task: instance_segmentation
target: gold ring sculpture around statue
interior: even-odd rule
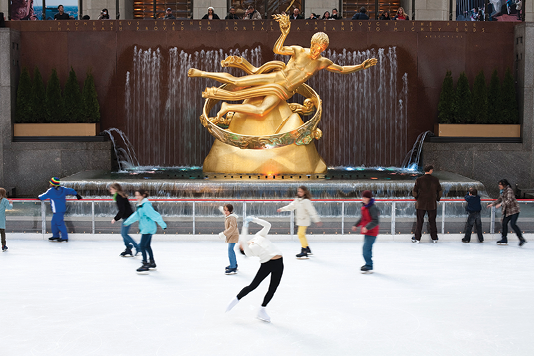
[[[307,121],[297,129],[277,134],[260,136],[243,135],[226,130],[218,125],[229,125],[233,113],[228,113],[226,118],[219,120],[209,117],[209,112],[220,100],[210,98],[206,99],[203,109],[203,113],[200,117],[201,124],[217,139],[226,144],[243,149],[270,149],[294,144],[299,145],[307,145],[314,139],[320,139],[322,136],[322,132],[317,126],[321,119],[322,111],[322,102],[319,96],[311,87],[306,84],[302,84],[294,91],[305,97],[304,105],[296,103],[288,103],[292,112],[307,115],[311,114],[315,106],[316,110],[312,118]],[[229,84],[223,84],[220,89],[231,90],[233,86]]]

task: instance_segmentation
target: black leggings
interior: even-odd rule
[[[237,296],[238,301],[239,300],[258,287],[261,282],[271,273],[271,278],[268,290],[264,298],[262,305],[265,308],[274,295],[277,288],[280,283],[282,276],[284,267],[282,258],[272,260],[267,261],[269,262],[262,263],[255,277],[249,286],[243,288]]]

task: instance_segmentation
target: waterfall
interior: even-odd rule
[[[132,73],[127,71],[125,81],[125,106],[126,124],[124,129],[139,154],[141,165],[178,166],[200,166],[208,154],[214,139],[198,120],[205,102],[200,93],[207,87],[221,85],[214,80],[203,78],[187,78],[187,72],[190,67],[206,71],[223,71],[219,62],[230,55],[242,56],[256,66],[263,65],[261,47],[242,50],[205,50],[189,53],[175,47],[168,50],[152,49],[142,49],[136,46],[134,50]],[[377,66],[348,75],[341,75],[323,70],[307,82],[323,98],[323,118],[319,126],[325,135],[316,142],[319,153],[326,159],[328,166],[401,166],[404,153],[408,151],[407,140],[408,80],[407,74],[398,71],[396,46],[362,51],[328,50],[323,55],[339,65],[354,65],[362,63],[366,59],[374,57],[378,60]],[[226,68],[225,71],[240,77],[244,73],[236,68]],[[274,56],[278,60],[288,61],[288,56]],[[213,116],[219,108],[217,104],[211,111]],[[301,101],[297,94],[294,101]]]
[[[128,168],[139,166],[139,162],[133,146],[127,136],[121,130],[114,128],[102,131],[108,134],[112,142],[115,155],[117,160],[119,171],[124,171]],[[119,138],[122,139],[122,144],[124,147],[120,146],[114,135],[115,133],[118,134]]]
[[[406,155],[404,159],[401,167],[406,169],[417,170],[419,166],[420,162],[420,158],[425,138],[432,131],[425,131],[418,136],[412,148]]]
[[[329,50],[323,55],[341,66],[358,65],[368,58],[377,58],[378,63],[375,67],[352,74],[343,75],[322,71],[309,80],[308,84],[317,91],[323,100],[323,117],[320,126],[325,136],[316,143],[320,154],[329,157],[328,166],[398,166],[402,163],[403,155],[407,150],[407,140],[408,78],[406,73],[402,74],[398,71],[396,47],[362,51],[341,51]],[[402,85],[398,88],[397,79],[402,80]]]

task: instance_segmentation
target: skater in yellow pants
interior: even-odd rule
[[[311,220],[318,225],[316,226],[323,226],[318,215],[311,202],[311,195],[309,191],[305,186],[300,186],[297,191],[297,198],[288,205],[277,210],[279,212],[296,210],[296,223],[298,226],[298,237],[301,243],[301,252],[295,256],[300,259],[306,259],[312,254],[307,241],[306,234],[307,227],[311,225]]]

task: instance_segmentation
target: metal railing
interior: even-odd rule
[[[277,209],[288,204],[292,200],[225,200],[183,199],[151,199],[155,209],[159,211],[168,225],[166,234],[206,235],[221,232],[223,217],[217,207],[226,203],[233,204],[235,213],[242,218],[252,215],[267,219],[272,223],[271,233],[283,235],[295,235],[294,223],[295,219],[294,212],[276,213]],[[68,200],[65,216],[68,231],[74,233],[104,234],[119,233],[119,224],[112,225],[111,221],[117,212],[116,203],[110,199],[85,199],[83,200]],[[350,229],[360,216],[361,200],[330,200],[314,199],[313,203],[323,223],[321,227],[313,225],[307,230],[312,234],[339,235],[355,234]],[[13,199],[14,209],[6,212],[6,232],[40,233],[44,235],[51,232],[50,222],[52,217],[49,202],[29,199]],[[416,214],[414,200],[392,199],[379,199],[376,203],[381,212],[380,225],[380,234],[410,234],[415,230]],[[463,233],[467,217],[464,200],[442,200],[438,204],[437,224],[439,234]],[[484,200],[481,214],[484,233],[497,233],[500,229],[500,209],[489,208],[485,206],[493,200]],[[534,200],[519,200],[521,211],[518,224],[525,233],[534,232]],[[131,232],[136,233],[135,224]],[[251,225],[251,233],[256,232]],[[425,223],[424,232],[428,230]]]

